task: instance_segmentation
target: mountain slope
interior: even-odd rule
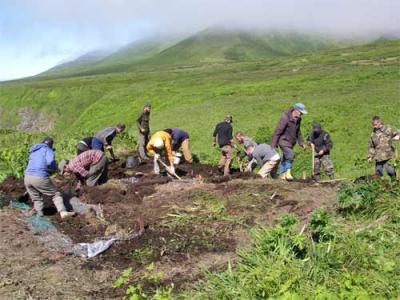
[[[46,71],[39,75],[50,74],[61,74],[71,72],[71,71],[76,72],[82,71],[101,61],[106,57],[110,55],[110,51],[106,50],[95,50],[97,51],[92,51],[85,54],[71,61],[66,62],[58,65]]]
[[[161,38],[159,37],[152,37],[154,38],[145,39],[133,42],[112,53],[108,53],[105,55],[96,59],[88,59],[92,56],[91,53],[86,54],[71,62],[57,66],[39,75],[48,77],[55,76],[87,75],[122,71],[126,71],[128,67],[135,64],[139,61],[147,59],[176,43],[177,39],[176,37]]]
[[[318,51],[325,49],[335,49],[345,44],[336,40],[315,35],[290,32],[240,31],[213,27],[182,40],[177,37],[150,38],[134,42],[107,56],[97,60],[89,61],[81,58],[68,64],[59,66],[41,74],[41,76],[66,76],[103,74],[113,72],[133,71],[148,66],[194,64],[221,62],[251,61]]]
[[[194,63],[220,62],[233,61],[245,61],[263,59],[274,57],[285,56],[318,51],[325,49],[334,49],[343,46],[340,42],[319,36],[289,32],[265,32],[233,31],[220,28],[212,28],[199,33],[188,38],[156,55],[146,62],[152,64],[171,64]]]

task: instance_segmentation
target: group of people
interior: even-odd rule
[[[292,167],[295,156],[294,151],[295,144],[306,150],[308,144],[312,148],[314,166],[313,171],[313,179],[320,182],[321,170],[323,168],[326,174],[330,179],[334,179],[334,166],[330,156],[333,145],[330,135],[322,127],[320,123],[314,123],[311,132],[305,142],[301,132],[301,125],[302,117],[307,114],[306,106],[301,103],[296,103],[295,105],[284,112],[281,117],[273,133],[271,145],[265,143],[258,144],[241,132],[237,132],[234,140],[232,124],[233,120],[231,115],[226,116],[224,121],[216,125],[213,135],[214,139],[214,146],[218,144],[221,152],[221,156],[218,167],[225,176],[229,174],[234,155],[235,149],[237,144],[242,145],[245,151],[245,155],[238,154],[238,158],[247,157],[247,167],[243,170],[248,171],[252,171],[256,166],[260,167],[258,174],[263,178],[270,176],[274,178],[280,177],[282,180],[293,181],[292,171]],[[385,171],[391,177],[396,177],[396,170],[390,161],[395,155],[395,151],[392,142],[400,140],[400,130],[384,124],[379,116],[373,116],[372,121],[373,133],[372,131],[369,142],[368,162],[375,162],[375,174],[382,177]],[[242,169],[241,160],[238,166]]]
[[[234,140],[232,124],[233,118],[230,114],[221,122],[217,124],[213,133],[214,141],[214,146],[219,146],[221,153],[218,168],[224,176],[229,176],[236,148],[240,167],[242,171],[252,171],[259,165],[258,173],[263,179],[269,176],[289,181],[294,180],[291,172],[294,159],[294,148],[296,144],[305,149],[308,143],[313,150],[314,160],[314,179],[319,182],[322,165],[327,176],[334,179],[334,170],[330,154],[332,147],[332,142],[329,134],[317,123],[313,125],[312,131],[305,142],[302,137],[301,128],[302,117],[308,113],[303,103],[297,103],[282,114],[273,135],[271,145],[264,143],[258,144],[241,132],[237,132]],[[103,129],[93,136],[85,138],[77,143],[77,156],[70,160],[63,160],[57,165],[55,158],[52,138],[47,137],[40,143],[32,146],[29,150],[29,158],[24,180],[26,189],[34,203],[33,213],[43,216],[43,195],[51,197],[62,219],[73,216],[75,212],[67,212],[62,196],[50,178],[55,173],[59,171],[61,175],[74,174],[77,180],[76,190],[80,189],[82,185],[93,186],[105,183],[108,179],[107,173],[109,160],[103,151],[109,150],[112,161],[116,160],[112,145],[113,139],[125,130],[125,124],[117,124],[116,126]],[[145,161],[153,157],[153,169],[155,174],[159,174],[163,165],[170,174],[175,174],[175,165],[179,164],[182,158],[188,163],[193,163],[193,156],[190,149],[188,132],[178,128],[169,128],[158,131],[150,136],[150,121],[151,105],[147,102],[136,120],[138,132],[138,154],[141,160]],[[396,176],[395,168],[389,162],[394,156],[394,149],[391,141],[400,140],[400,131],[390,126],[384,125],[379,117],[374,117],[372,121],[373,131],[370,138],[368,160],[376,162],[376,175],[382,176],[385,169],[390,177]],[[246,167],[241,166],[244,162],[248,163]],[[243,147],[243,155],[239,153]],[[164,163],[165,159],[169,165]]]
[[[221,158],[218,167],[225,176],[229,174],[234,155],[235,143],[243,146],[248,162],[245,171],[251,171],[258,165],[261,169],[257,172],[263,179],[269,175],[273,178],[277,178],[279,173],[281,179],[290,181],[293,180],[292,171],[292,166],[294,159],[294,146],[297,144],[304,149],[307,149],[301,131],[301,124],[302,116],[308,114],[304,104],[297,102],[294,106],[285,111],[281,117],[273,135],[271,145],[265,143],[258,144],[241,132],[237,132],[234,140],[232,136],[232,116],[228,115],[223,122],[216,125],[214,132],[214,145],[218,143],[221,150]],[[314,160],[314,180],[320,180],[321,166],[322,165],[327,175],[334,180],[334,170],[332,161],[329,156],[332,148],[332,143],[329,134],[323,130],[320,124],[314,123],[311,134],[307,137],[307,142],[312,148],[315,153]],[[282,157],[279,153],[278,147],[281,151]],[[239,159],[244,157],[239,155]]]

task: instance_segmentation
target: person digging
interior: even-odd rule
[[[320,181],[321,165],[322,165],[327,176],[332,180],[334,180],[334,168],[332,160],[330,158],[330,152],[333,146],[330,136],[326,131],[324,131],[319,123],[313,124],[312,133],[308,136],[307,140],[313,149],[314,161],[313,179],[316,181]]]
[[[173,156],[174,156],[181,150],[184,158],[187,163],[193,163],[193,158],[192,154],[190,150],[189,141],[189,136],[188,132],[178,128],[170,128],[163,130],[166,132],[170,134],[172,139],[172,146]]]
[[[236,132],[235,136],[236,144],[233,146],[236,150],[237,162],[239,166],[239,168],[241,172],[245,169],[244,166],[249,166],[251,161],[253,160],[252,156],[246,153],[245,149],[249,146],[253,146],[253,147],[257,146],[257,143],[243,133],[239,131],[240,132]]]
[[[125,125],[123,124],[117,124],[116,127],[112,127],[106,128],[100,131],[94,136],[92,140],[91,149],[95,150],[99,150],[103,152],[105,147],[109,152],[113,161],[116,161],[116,158],[114,154],[112,146],[112,142],[116,135],[122,133],[125,129]]]
[[[62,195],[58,190],[50,178],[51,175],[57,172],[58,168],[55,159],[53,144],[53,139],[47,136],[41,143],[33,145],[29,150],[29,158],[27,167],[25,171],[24,182],[25,187],[33,203],[33,210],[31,211],[31,215],[43,216],[43,211],[44,205],[43,196],[50,196],[61,218],[64,219],[74,216],[76,212],[68,212],[65,207]]]
[[[144,160],[148,159],[148,157],[146,151],[146,147],[148,143],[149,139],[150,129],[150,121],[151,105],[150,103],[146,103],[143,108],[143,110],[138,116],[136,120],[138,131],[138,132],[139,154],[140,158]]]
[[[218,164],[218,169],[222,172],[224,176],[228,176],[230,173],[230,168],[232,163],[233,155],[233,150],[232,133],[233,129],[231,123],[232,125],[233,120],[231,115],[226,116],[224,121],[217,124],[213,133],[214,140],[213,144],[214,148],[218,142],[221,152],[221,156],[220,160]]]
[[[172,150],[172,138],[170,134],[164,131],[159,131],[153,134],[147,145],[146,149],[150,156],[153,156],[153,168],[154,174],[159,175],[160,173],[161,154],[166,155],[170,165],[167,170],[171,175],[175,174],[174,162]]]
[[[102,151],[98,150],[89,150],[82,153],[73,159],[68,161],[69,160],[63,160],[59,166],[61,175],[67,174],[71,173],[75,175],[78,181],[76,187],[76,191],[80,190],[82,185],[93,186],[100,185],[106,183],[108,179],[108,160],[106,155]]]
[[[396,171],[394,166],[390,164],[390,160],[394,158],[395,154],[395,150],[392,141],[400,141],[400,130],[394,128],[388,125],[384,125],[379,116],[374,116],[372,119],[372,123],[373,131],[370,136],[369,142],[368,161],[369,162],[375,161],[375,174],[378,176],[383,176],[385,171],[392,178],[396,178]]]
[[[261,168],[257,174],[263,178],[266,178],[269,174],[273,178],[277,178],[277,172],[279,164],[280,159],[280,155],[274,148],[267,144],[253,145],[255,144],[248,144],[245,148],[246,154],[252,157],[252,160],[246,168],[245,171],[251,172],[257,165]]]
[[[272,142],[272,147],[276,149],[279,145],[282,151],[282,161],[280,165],[280,178],[288,181],[292,181],[293,177],[291,173],[293,162],[295,157],[293,147],[297,144],[305,150],[306,148],[301,132],[301,121],[303,115],[308,114],[304,104],[300,103],[296,103],[295,105],[283,113],[273,135]]]
[[[78,155],[88,150],[91,150],[92,148],[92,143],[93,137],[87,137],[78,142],[78,143],[76,147],[77,151],[77,155]]]

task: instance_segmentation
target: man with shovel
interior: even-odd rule
[[[308,143],[311,145],[313,153],[313,179],[316,181],[320,181],[320,177],[321,165],[322,164],[326,174],[332,181],[334,178],[334,167],[329,155],[333,145],[329,134],[323,130],[319,123],[314,123],[311,134],[307,138]]]
[[[375,172],[377,176],[383,176],[385,170],[390,177],[395,178],[396,176],[396,171],[393,165],[388,162],[393,158],[395,154],[395,150],[392,144],[392,141],[400,141],[400,131],[390,126],[383,124],[379,116],[374,116],[372,119],[372,123],[373,131],[371,134],[369,142],[368,161],[369,162],[375,161]]]
[[[172,139],[171,135],[167,132],[163,131],[159,131],[152,135],[152,136],[146,147],[147,151],[149,155],[153,156],[154,168],[154,173],[158,175],[160,172],[160,163],[164,164],[161,159],[161,154],[166,155],[169,162],[170,166],[166,168],[169,173],[173,175],[175,174],[174,161],[172,150]]]
[[[100,150],[104,152],[104,148],[106,148],[110,153],[112,160],[115,161],[116,159],[113,150],[112,146],[112,142],[116,135],[122,133],[125,129],[125,125],[120,123],[113,127],[106,128],[100,131],[92,138],[92,142],[91,149],[96,150]]]

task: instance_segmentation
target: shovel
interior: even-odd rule
[[[160,159],[157,160],[166,168],[166,169],[170,174],[174,176],[179,180],[183,179],[177,175],[176,172],[172,172],[170,168]]]

